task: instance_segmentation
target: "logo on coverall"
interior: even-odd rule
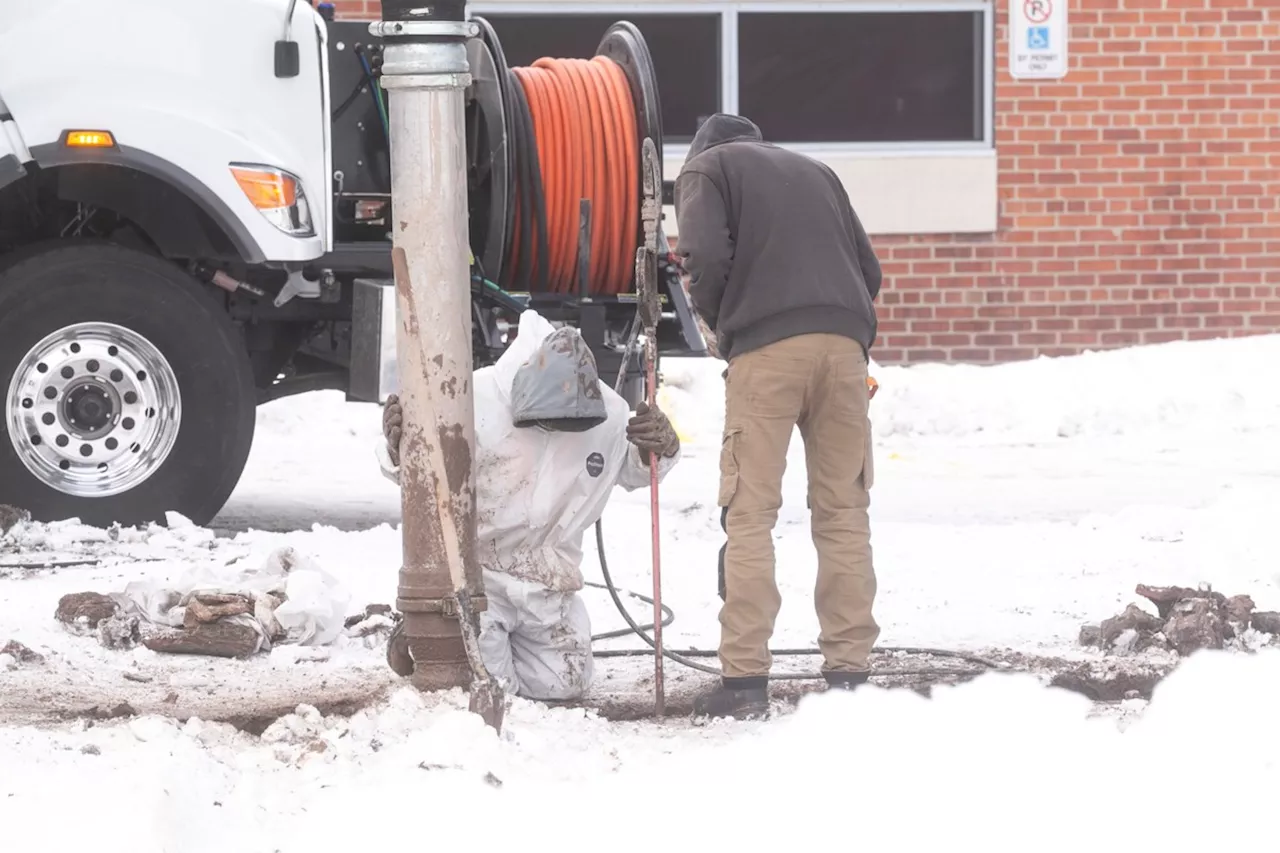
[[[605,460],[602,454],[598,452],[593,452],[586,458],[586,469],[589,475],[593,478],[598,478],[603,472],[605,465]]]

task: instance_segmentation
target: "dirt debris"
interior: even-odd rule
[[[1251,620],[1251,627],[1255,630],[1264,633],[1275,635],[1280,635],[1280,612],[1264,611],[1252,613]]]
[[[113,598],[94,592],[84,592],[65,595],[60,599],[54,617],[75,635],[88,636],[96,634],[101,623],[118,615],[120,606]]]
[[[162,608],[180,614],[181,626],[154,623],[117,596],[88,591],[62,596],[55,612],[55,619],[74,635],[95,638],[104,648],[125,652],[140,645],[159,653],[244,659],[287,637],[273,613],[287,600],[284,591],[257,596],[244,593],[195,592],[185,597],[172,594]],[[374,603],[345,620],[345,636],[362,640],[368,645],[380,642],[403,618],[391,605]],[[289,553],[280,557],[289,569],[293,565]]]
[[[1120,615],[1103,621],[1098,629],[1098,645],[1111,646],[1119,643],[1124,645],[1132,651],[1141,651],[1153,645],[1163,645],[1156,639],[1164,627],[1163,621],[1131,603]]]
[[[1060,670],[1049,678],[1049,685],[1079,693],[1096,702],[1114,702],[1139,698],[1150,699],[1156,686],[1175,668],[1176,662],[1172,660],[1146,659],[1129,659],[1119,666],[1114,658],[1105,660],[1085,662]]]
[[[21,664],[45,664],[45,657],[16,640],[10,639],[0,650],[0,654],[8,654]]]
[[[0,670],[13,670],[21,666],[42,666],[46,661],[45,657],[16,640],[11,639],[4,645],[0,647]]]
[[[1079,638],[1080,645],[1095,647],[1112,654],[1127,655],[1156,649],[1184,657],[1202,649],[1252,648],[1248,634],[1280,634],[1280,613],[1255,612],[1255,603],[1249,595],[1226,596],[1208,586],[1197,589],[1176,586],[1158,587],[1141,584],[1134,591],[1156,607],[1155,615],[1132,603],[1120,614],[1095,625],[1083,625]]]
[[[154,625],[138,615],[126,612],[115,597],[94,592],[82,592],[62,596],[55,612],[55,619],[77,636],[95,637],[104,648],[125,652],[141,645],[160,653],[242,658],[256,653],[261,647],[260,632],[243,618],[255,614],[256,602],[248,596],[238,594],[200,593],[191,596],[184,606],[183,628]],[[278,605],[278,600],[272,596],[270,603]]]
[[[1207,598],[1189,598],[1179,601],[1174,607],[1173,612],[1165,625],[1164,631],[1169,643],[1178,654],[1185,656],[1201,649],[1224,649],[1229,629],[1220,604]],[[1232,637],[1235,630],[1230,630]]]
[[[391,606],[384,604],[368,604],[363,612],[347,617],[344,624],[347,629],[354,628],[364,621],[380,616],[398,622],[403,616]]]
[[[148,649],[160,653],[195,655],[226,658],[246,658],[256,653],[261,645],[259,630],[252,625],[229,621],[213,621],[181,629],[147,625],[141,632],[141,641]]]
[[[348,636],[373,640],[379,639],[381,635],[390,633],[403,618],[401,614],[389,605],[381,604],[370,604],[361,612],[348,617],[345,621],[345,629]]]
[[[125,651],[135,648],[141,640],[141,626],[139,618],[135,616],[114,615],[98,623],[96,634],[99,644],[108,649],[120,651]]]
[[[202,625],[216,622],[222,618],[254,613],[254,601],[247,595],[200,593],[191,597],[186,605],[184,617],[184,628],[195,629]]]

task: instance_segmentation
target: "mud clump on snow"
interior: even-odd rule
[[[61,598],[55,612],[55,618],[74,634],[84,636],[95,634],[103,621],[118,616],[119,607],[116,601],[108,596],[93,592],[83,592],[65,595]]]
[[[139,620],[136,616],[114,615],[98,623],[96,634],[98,641],[103,647],[111,650],[122,651],[130,650],[136,647],[141,640],[141,628]]]
[[[389,635],[392,630],[402,619],[402,614],[394,610],[390,605],[380,604],[370,604],[361,612],[348,617],[345,621],[344,625],[346,633],[349,637],[375,639],[383,635]]]
[[[1202,649],[1252,649],[1263,635],[1280,633],[1280,614],[1255,611],[1255,602],[1247,594],[1228,597],[1209,588],[1161,587],[1139,585],[1135,592],[1156,606],[1156,615],[1134,604],[1129,604],[1122,613],[1097,625],[1086,625],[1081,629],[1079,643],[1111,653],[1125,655],[1153,649],[1169,652],[1184,657]]]
[[[6,644],[0,647],[0,671],[7,670],[13,670],[25,665],[41,665],[45,663],[44,656],[32,650],[23,644],[15,640],[9,640]]]
[[[4,646],[0,647],[0,656],[8,655],[16,664],[26,664],[39,665],[45,663],[44,656],[34,651],[16,640],[11,639]]]
[[[206,594],[194,594],[187,603],[183,624],[185,628],[195,629],[204,624],[215,622],[225,617],[232,617],[254,613],[254,602],[251,596],[236,594]]]
[[[1260,611],[1252,614],[1251,622],[1251,626],[1255,631],[1275,635],[1280,635],[1280,612]]]
[[[1086,696],[1095,702],[1116,702],[1133,698],[1150,699],[1156,686],[1171,672],[1174,666],[1172,662],[1153,660],[1108,658],[1103,660],[1081,663],[1056,673],[1049,682],[1052,686],[1067,689]]]
[[[1114,647],[1125,652],[1143,651],[1153,646],[1163,648],[1160,636],[1163,629],[1163,621],[1131,603],[1121,614],[1103,621],[1100,626],[1085,626],[1081,633],[1081,644],[1108,648]]]

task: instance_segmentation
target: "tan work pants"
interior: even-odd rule
[[[768,648],[781,602],[775,579],[775,557],[772,534],[782,502],[781,489],[791,435],[798,425],[805,445],[812,538],[819,557],[815,601],[821,631],[819,639],[825,671],[860,672],[868,670],[868,656],[880,633],[872,612],[877,586],[873,567],[868,513],[873,474],[869,420],[866,358],[858,342],[841,336],[816,334],[791,338],[733,358],[726,376],[726,424],[723,438],[719,500],[727,542],[721,553],[722,638],[719,653],[725,678],[767,676],[772,660]]]

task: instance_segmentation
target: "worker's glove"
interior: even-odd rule
[[[641,452],[641,457],[647,461],[649,453],[654,453],[661,457],[674,457],[680,449],[679,439],[667,416],[656,406],[650,407],[643,401],[638,404],[635,414],[628,423],[626,432],[628,440]]]
[[[392,464],[398,468],[400,464],[400,450],[403,420],[402,409],[397,395],[392,394],[388,396],[384,409],[383,420],[383,433],[387,443],[387,450]]]

